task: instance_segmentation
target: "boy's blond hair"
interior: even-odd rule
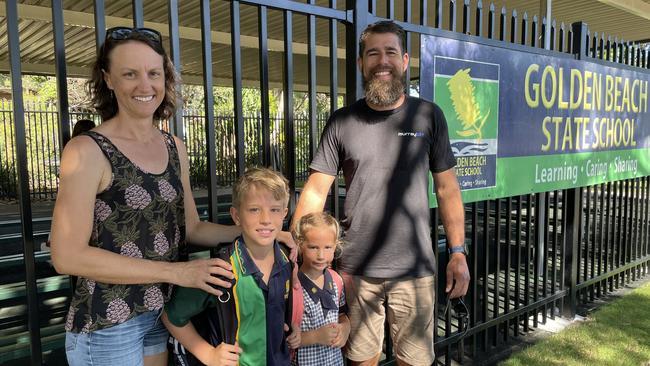
[[[284,202],[284,206],[287,206],[289,199],[289,185],[287,179],[280,173],[267,168],[254,167],[248,168],[242,176],[240,176],[233,187],[232,202],[233,207],[238,208],[243,198],[250,190],[252,186],[265,189],[272,193],[274,199]]]
[[[301,217],[296,224],[292,233],[295,241],[300,246],[307,241],[306,235],[310,230],[322,228],[331,229],[334,235],[337,252],[340,252],[343,243],[340,237],[340,224],[332,215],[327,212],[312,212]]]

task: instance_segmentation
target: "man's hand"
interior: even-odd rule
[[[239,356],[242,352],[242,350],[237,343],[233,345],[222,343],[220,345],[212,349],[212,351],[210,355],[209,366],[236,366],[238,363]]]
[[[287,343],[290,349],[296,349],[300,347],[301,341],[301,333],[300,328],[292,324],[291,327],[291,332],[287,337]],[[284,330],[287,331],[289,330],[289,327],[286,323],[284,326]]]
[[[298,248],[290,232],[286,231],[281,231],[277,236],[277,241],[284,243],[290,251],[289,258],[292,262],[296,263],[298,256]]]
[[[452,253],[446,268],[446,279],[447,277],[445,293],[448,293],[449,298],[457,298],[466,294],[469,286],[470,276],[466,260],[465,254],[461,253]]]

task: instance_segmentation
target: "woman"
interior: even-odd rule
[[[171,284],[199,288],[216,295],[221,294],[213,286],[229,287],[230,283],[214,275],[232,278],[231,265],[217,258],[178,263],[178,251],[188,242],[201,245],[214,245],[220,242],[231,242],[239,233],[238,228],[199,221],[189,182],[189,164],[185,146],[181,140],[159,130],[153,122],[172,116],[176,105],[176,77],[173,67],[162,46],[160,33],[152,29],[119,27],[107,30],[105,42],[98,55],[89,86],[94,106],[102,116],[103,124],[68,142],[62,155],[60,185],[54,211],[52,235],[52,259],[57,272],[79,276],[66,323],[66,352],[70,365],[165,365],[167,333],[159,318],[163,305],[171,293]]]

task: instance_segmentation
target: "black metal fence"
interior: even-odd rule
[[[60,157],[59,117],[57,107],[54,103],[28,102],[25,106],[25,113],[27,144],[27,154],[30,194],[32,200],[52,200],[56,198]],[[207,161],[207,154],[205,140],[205,122],[204,111],[185,109],[182,113],[183,134],[190,161],[190,179],[193,190],[208,189]],[[0,201],[16,200],[17,196],[17,178],[13,113],[10,101],[0,99]],[[237,177],[236,166],[237,154],[233,115],[215,115],[215,135],[219,137],[219,142],[216,146],[216,175],[217,185],[221,187],[230,187]],[[246,166],[260,165],[263,160],[262,141],[262,114],[253,113],[243,116],[244,128],[244,152]],[[294,120],[296,159],[296,179],[301,182],[306,180],[308,174],[309,154],[309,117],[305,114],[296,114]],[[280,117],[269,118],[272,155],[271,165],[278,168],[285,165],[284,143],[284,119]],[[99,123],[101,117],[89,110],[81,108],[71,108],[69,112],[70,120],[70,131],[78,119],[90,119]],[[322,131],[328,115],[320,114],[317,118],[318,131]],[[163,121],[160,126],[168,131],[168,121]]]
[[[370,23],[382,19],[396,19],[408,32],[407,50],[414,55],[419,48],[419,34],[430,34],[517,45],[535,52],[562,52],[648,69],[648,53],[636,45],[602,34],[590,33],[582,23],[569,26],[549,20],[471,1],[399,1],[402,12],[397,12],[394,1],[330,1],[325,7],[312,0],[305,2],[262,0],[215,2],[200,0],[201,43],[206,106],[202,117],[179,117],[170,122],[170,130],[179,135],[187,135],[188,149],[208,158],[191,163],[201,173],[217,171],[217,161],[227,155],[229,171],[222,177],[233,177],[254,160],[270,166],[276,161],[290,181],[293,191],[305,170],[299,161],[309,161],[321,129],[316,114],[317,46],[329,48],[329,55],[319,52],[320,65],[328,71],[327,77],[319,81],[335,96],[339,93],[339,59],[345,62],[345,96],[348,103],[361,96],[361,81],[355,63],[359,33]],[[558,315],[573,316],[579,303],[594,299],[647,274],[649,264],[650,176],[603,184],[465,204],[470,268],[472,280],[467,298],[470,305],[469,329],[464,333],[460,322],[437,306],[435,344],[439,363],[485,359],[496,348]],[[27,275],[26,282],[16,279],[0,290],[0,307],[4,309],[28,303],[27,311],[0,319],[3,329],[11,329],[3,345],[16,358],[30,356],[32,364],[41,364],[43,350],[61,349],[62,345],[62,324],[66,297],[69,293],[64,276],[37,278],[37,270],[48,258],[34,251],[32,218],[30,207],[28,160],[25,115],[21,98],[14,101],[14,133],[17,141],[18,195],[23,214],[24,257],[3,260],[25,268]],[[214,116],[211,95],[213,68],[211,6],[221,6],[220,16],[229,17],[231,81],[236,97],[242,93],[242,71],[240,15],[242,7],[256,12],[261,99],[260,124],[248,129],[240,98],[235,98],[234,115],[220,131],[220,118]],[[303,122],[294,114],[292,98],[285,98],[282,119],[273,123],[269,110],[269,20],[282,18],[273,36],[282,38],[284,50],[274,57],[282,63],[281,83],[285,95],[294,95],[296,69],[293,62],[307,67],[308,118]],[[6,3],[10,55],[15,61],[19,55],[17,12],[13,1]],[[178,55],[179,36],[173,27],[178,21],[178,1],[169,0],[167,8],[170,27],[169,39],[174,57]],[[104,0],[95,0],[96,40],[101,43],[105,26]],[[217,175],[205,174],[205,180],[192,182],[214,193],[221,183]],[[65,85],[65,49],[57,45],[57,74]],[[133,25],[143,26],[143,1],[133,0]],[[434,244],[443,236],[437,210],[433,209]],[[216,194],[212,194],[209,203],[209,219],[214,220],[219,209]],[[335,184],[330,207],[339,215],[339,192]],[[62,12],[61,1],[52,0],[52,11],[55,21]],[[445,252],[437,249],[440,275],[444,276]],[[439,305],[444,298],[442,288],[445,279],[441,276],[437,281]],[[14,95],[20,95],[20,79],[13,78]],[[62,26],[54,21],[54,35],[63,36]],[[386,365],[395,362],[388,342]],[[341,39],[346,43],[344,60],[338,52]],[[20,75],[20,64],[13,61],[11,73]],[[338,108],[337,98],[330,98],[330,112]],[[62,137],[70,133],[64,122],[59,127]],[[419,68],[411,67],[408,76],[415,80]],[[29,350],[16,340],[29,337]],[[296,42],[302,42],[307,47],[294,51]],[[317,32],[316,19],[326,26]],[[62,297],[64,302],[55,306],[53,300]],[[202,124],[184,121],[203,119]],[[304,135],[308,145],[299,145]],[[240,152],[235,157],[227,154],[231,151]],[[417,4],[419,12],[413,12],[413,4]],[[279,148],[272,147],[275,137]]]

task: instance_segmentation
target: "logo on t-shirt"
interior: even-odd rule
[[[397,135],[399,137],[422,137],[425,135],[424,132],[416,131],[413,132],[407,131],[403,132],[398,132]]]

